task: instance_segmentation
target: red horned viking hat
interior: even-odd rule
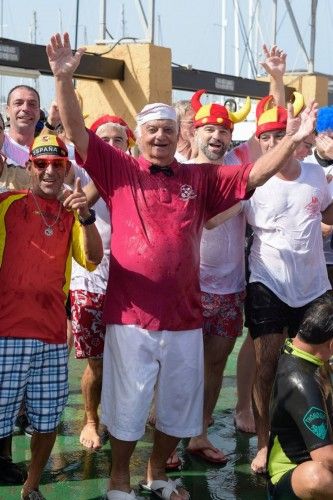
[[[287,125],[287,109],[281,106],[270,107],[274,99],[272,95],[264,97],[258,104],[256,110],[256,123],[257,121],[256,136],[259,137],[262,133],[274,130],[285,130]],[[294,112],[294,116],[297,116],[303,108],[304,104],[304,100],[303,95],[297,92],[293,92],[294,100],[293,104]]]
[[[192,107],[195,112],[194,123],[194,127],[199,127],[207,124],[222,125],[226,128],[232,131],[234,124],[245,119],[251,108],[251,102],[249,97],[247,97],[245,104],[239,111],[232,112],[225,107],[217,103],[202,105],[200,101],[201,95],[207,92],[204,88],[196,92],[192,97],[191,101]]]
[[[135,137],[133,132],[127,124],[121,117],[114,115],[103,115],[92,123],[90,127],[91,130],[96,133],[97,129],[102,125],[109,123],[116,123],[125,127],[128,140],[128,147],[130,148],[134,146],[136,142]]]

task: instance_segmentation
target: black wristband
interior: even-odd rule
[[[52,126],[47,120],[44,125],[45,125],[45,127],[52,131],[54,131],[58,129],[59,127],[59,125],[55,126]]]
[[[87,226],[93,224],[96,220],[95,212],[93,209],[89,209],[90,214],[88,218],[84,219],[83,219],[79,216],[78,215],[78,219],[81,225],[83,226]]]

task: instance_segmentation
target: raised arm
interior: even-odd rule
[[[269,50],[266,45],[263,45],[264,60],[260,62],[261,66],[263,67],[270,77],[270,82],[269,95],[273,95],[275,103],[275,105],[279,105],[285,107],[285,92],[283,78],[286,66],[286,54],[275,45]],[[253,134],[251,138],[248,141],[250,161],[254,161],[261,156],[261,151],[257,137]]]
[[[61,125],[61,120],[58,106],[56,101],[54,100],[53,100],[48,111],[47,120],[47,124],[51,127],[45,126],[51,130],[57,130]]]
[[[68,33],[63,34],[63,39],[58,32],[51,37],[50,43],[46,47],[49,63],[55,79],[56,99],[58,106],[61,120],[66,137],[74,144],[83,161],[86,161],[89,139],[86,129],[78,101],[75,94],[72,78],[74,73],[80,62],[82,56],[86,48],[80,48],[73,54],[71,47]]]
[[[270,49],[265,45],[263,45],[263,50],[265,57],[264,61],[260,62],[261,66],[263,67],[270,77],[270,85],[269,94],[273,95],[275,103],[278,107],[278,105],[285,107],[286,104],[283,77],[285,73],[286,65],[286,53],[275,45]]]
[[[288,118],[286,134],[284,138],[273,148],[265,154],[260,157],[254,164],[248,179],[247,190],[251,190],[265,183],[271,177],[281,169],[294,151],[299,143],[313,131],[315,126],[318,104],[312,101],[302,113],[297,117],[293,117],[293,108],[291,104],[288,104]]]

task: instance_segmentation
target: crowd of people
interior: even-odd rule
[[[55,442],[57,429],[68,395],[68,357],[73,343],[77,359],[86,359],[81,384],[85,416],[79,440],[88,449],[99,449],[110,437],[112,456],[111,475],[107,493],[108,500],[136,499],[130,480],[130,458],[149,421],[154,425],[154,440],[142,488],[165,500],[188,500],[189,494],[180,481],[167,477],[167,471],[182,467],[176,448],[181,439],[189,439],[186,451],[210,463],[225,464],[229,458],[209,440],[208,427],[214,424],[213,411],[220,395],[225,365],[245,322],[248,332],[238,356],[235,425],[238,430],[258,434],[258,451],[251,464],[254,473],[268,473],[269,498],[333,498],[333,466],[332,393],[328,362],[333,353],[333,302],[331,292],[333,273],[333,182],[333,108],[319,108],[314,101],[305,105],[302,94],[294,92],[294,103],[286,106],[283,79],[287,55],[277,47],[265,48],[262,65],[270,77],[270,93],[257,104],[255,134],[239,146],[232,148],[233,126],[246,118],[252,106],[249,97],[237,112],[219,104],[202,104],[203,89],[194,93],[191,100],[174,104],[149,103],[138,113],[135,135],[121,117],[102,114],[87,130],[72,78],[85,49],[71,50],[68,34],[52,36],[46,49],[55,84],[55,99],[41,127],[39,94],[32,88],[21,84],[10,91],[7,104],[8,130],[0,116],[0,283],[0,481],[22,485],[22,500],[43,500],[40,479]],[[12,461],[12,432],[18,421],[31,429],[31,460],[27,473]],[[133,154],[134,144],[141,154]]]

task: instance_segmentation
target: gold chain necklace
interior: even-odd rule
[[[44,234],[49,237],[53,235],[54,233],[53,229],[52,229],[57,223],[59,219],[61,211],[62,205],[59,201],[59,208],[58,213],[53,223],[52,224],[48,224],[46,219],[43,213],[33,192],[32,190],[31,193],[37,208],[46,228],[44,230]]]

